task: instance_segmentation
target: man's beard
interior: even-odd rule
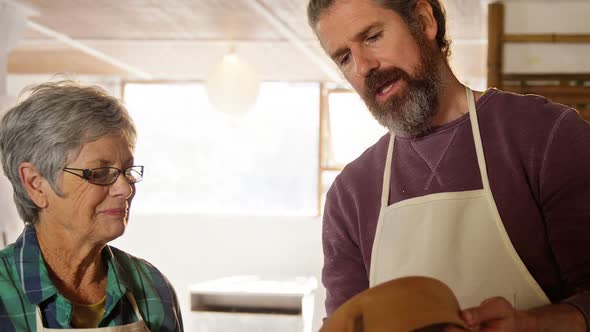
[[[365,90],[363,98],[368,108],[379,123],[397,135],[408,137],[418,137],[430,132],[432,119],[438,110],[440,92],[442,88],[441,76],[436,61],[435,51],[428,46],[422,36],[416,36],[420,58],[418,65],[414,68],[415,74],[413,78],[405,71],[396,67],[377,70],[369,74],[365,80]],[[399,80],[405,82],[397,92],[382,103],[377,102],[376,97],[377,91],[385,85],[392,84]]]

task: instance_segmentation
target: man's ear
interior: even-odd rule
[[[28,162],[24,162],[19,165],[19,174],[21,181],[26,189],[28,194],[31,199],[39,208],[43,208],[47,207],[48,203],[47,190],[46,191],[47,186],[45,186],[46,180],[32,163]]]
[[[418,0],[416,7],[416,16],[422,28],[424,35],[428,41],[435,41],[438,30],[438,25],[433,13],[433,8],[427,0]]]

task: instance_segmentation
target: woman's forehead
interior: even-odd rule
[[[124,164],[133,161],[133,153],[130,145],[126,138],[123,135],[115,134],[113,135],[106,135],[94,141],[85,143],[81,147],[79,153],[74,158],[73,162],[81,162],[89,164],[98,165],[95,167],[108,166],[118,163]]]

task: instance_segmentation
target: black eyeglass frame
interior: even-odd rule
[[[138,167],[140,170],[139,175],[140,173],[141,179],[134,182],[130,182],[128,177],[126,175],[125,177],[128,183],[133,184],[137,183],[143,180],[144,166],[142,165],[135,165],[126,168],[122,170],[115,167],[102,167],[90,169],[68,168],[63,168],[64,172],[77,176],[92,184],[103,186],[107,186],[111,185],[116,182],[121,174],[125,175],[128,170],[136,170],[136,172]],[[108,183],[96,183],[90,180],[91,172],[95,170],[99,170],[101,169],[113,169],[118,172],[117,176],[114,178],[112,182]],[[82,171],[82,175],[81,175],[72,171]]]

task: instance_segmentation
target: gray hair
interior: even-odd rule
[[[421,26],[415,14],[416,7],[419,0],[372,0],[381,7],[395,11],[408,25],[412,33],[415,37],[421,30]],[[444,58],[447,59],[450,55],[450,42],[446,36],[446,14],[444,8],[439,0],[427,0],[433,10],[433,14],[438,26],[436,38],[437,44]],[[335,0],[310,0],[307,8],[308,22],[314,32],[322,14],[333,4]]]
[[[19,176],[19,165],[25,162],[31,162],[59,196],[64,195],[57,185],[61,170],[80,152],[83,144],[94,141],[108,134],[122,134],[132,150],[134,148],[136,136],[135,126],[126,109],[119,100],[109,95],[101,88],[94,86],[83,86],[73,81],[62,81],[42,84],[30,87],[23,91],[30,93],[28,97],[6,113],[0,122],[0,156],[4,172],[13,186],[15,203],[20,216],[25,223],[37,223],[39,209],[29,196]]]

